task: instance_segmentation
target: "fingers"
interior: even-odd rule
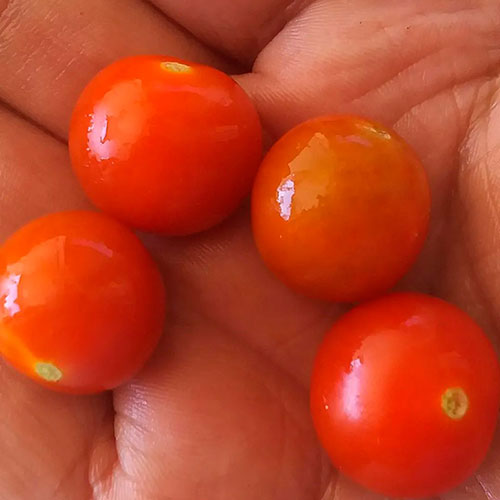
[[[232,0],[192,0],[188,2],[180,2],[176,0],[150,0],[169,16],[190,31],[200,40],[235,59],[250,66],[259,52],[283,27],[297,12],[313,0],[240,0],[236,2]]]
[[[146,3],[136,0],[46,0],[42,2],[35,0],[0,0],[0,65],[2,72],[0,83],[0,98],[15,108],[61,137],[65,137],[71,111],[78,94],[89,79],[104,66],[115,59],[129,55],[147,53],[169,54],[208,63],[216,66],[225,65],[223,61],[181,29],[168,21],[155,9]]]
[[[341,1],[318,0],[303,10],[260,54],[254,66],[254,74],[241,76],[239,80],[254,98],[268,128],[278,135],[303,120],[319,114],[348,112],[379,119],[393,125],[411,110],[417,111],[431,101],[437,120],[444,103],[456,86],[465,85],[498,71],[500,60],[500,4],[495,0],[480,2],[458,0],[454,2],[427,0],[418,3],[390,1],[378,2],[345,0]]]
[[[12,113],[0,107],[0,211],[2,215],[0,229],[0,242],[23,224],[34,218],[46,213],[62,210],[84,208],[89,206],[69,166],[69,158],[65,147],[58,141]]]
[[[112,416],[110,401],[108,396],[80,398],[52,393],[36,385],[15,372],[0,360],[0,417],[2,424],[0,428],[0,491],[3,499],[20,499],[61,500],[65,499],[84,500],[92,497],[88,480],[89,455],[96,435],[102,436],[105,431],[112,436],[111,420]]]
[[[472,118],[472,125],[460,151],[461,168],[457,177],[454,205],[458,227],[456,240],[461,239],[466,252],[466,263],[475,278],[475,292],[488,307],[482,316],[488,318],[493,331],[496,335],[497,346],[500,341],[498,329],[500,322],[500,285],[499,272],[500,242],[499,238],[500,220],[499,201],[500,197],[500,77],[488,84]],[[450,265],[449,276],[453,276],[454,270]],[[457,286],[457,277],[451,282]]]
[[[205,321],[183,318],[170,329],[162,346],[141,376],[128,386],[121,387],[115,395],[117,450],[120,462],[114,469],[108,488],[99,491],[105,499],[126,497],[130,500],[161,497],[185,499],[280,500],[319,500],[321,496],[321,457],[308,417],[306,391],[297,388],[292,380],[275,370],[261,357]]]

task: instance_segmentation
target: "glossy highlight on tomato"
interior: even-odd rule
[[[288,286],[308,296],[336,302],[353,302],[373,297],[390,289],[409,269],[422,247],[427,233],[430,210],[430,196],[426,173],[414,152],[396,133],[374,122],[352,116],[330,116],[313,119],[299,125],[283,136],[268,152],[258,172],[252,193],[252,222],[255,241],[263,259],[272,271]]]
[[[129,229],[105,215],[88,211],[73,211],[53,214],[35,220],[20,229],[0,247],[0,354],[17,369],[39,383],[57,391],[76,393],[93,393],[113,388],[130,378],[141,368],[153,351],[161,335],[165,317],[165,291],[159,270],[141,242]]]
[[[440,299],[420,294],[401,293],[388,296],[359,305],[340,318],[325,337],[315,360],[311,385],[311,411],[317,433],[333,464],[343,473],[373,491],[398,498],[423,498],[440,494],[458,485],[473,474],[484,458],[491,443],[497,420],[500,401],[500,368],[494,349],[486,336],[470,317],[454,306]]]
[[[173,235],[182,235],[204,230],[216,224],[231,214],[249,192],[262,154],[262,134],[258,115],[248,96],[232,78],[216,69],[166,56],[137,56],[119,60],[99,72],[83,91],[75,107],[70,125],[69,146],[73,167],[85,192],[98,207],[127,224],[143,230]]]

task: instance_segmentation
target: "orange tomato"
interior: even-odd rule
[[[246,94],[233,79],[216,69],[166,56],[138,56],[120,60],[103,69],[84,89],[74,109],[70,128],[69,145],[73,167],[87,195],[99,208],[130,225],[144,230],[174,235],[189,234],[209,228],[228,216],[249,192],[262,152],[261,128],[256,110]]]
[[[17,231],[0,249],[0,353],[18,370],[40,383],[54,390],[76,393],[92,393],[113,388],[133,376],[150,356],[161,335],[165,313],[165,293],[159,270],[140,241],[130,230],[104,215],[92,212],[76,211],[58,213],[37,219]]]
[[[282,137],[267,154],[258,172],[252,194],[252,221],[255,240],[262,257],[272,271],[289,287],[312,297],[339,302],[350,302],[368,298],[391,288],[411,266],[422,247],[427,231],[430,209],[430,195],[425,171],[412,149],[394,132],[378,124],[361,118],[346,116],[331,116],[319,118],[300,124]]]
[[[326,336],[317,353],[311,384],[311,410],[318,436],[335,466],[343,473],[366,487],[386,496],[401,498],[433,498],[460,484],[473,474],[483,460],[492,441],[500,404],[500,368],[496,354],[487,337],[471,318],[454,306],[440,299],[420,294],[400,293],[373,300],[356,307],[339,319]]]

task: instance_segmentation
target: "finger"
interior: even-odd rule
[[[0,0],[0,65],[2,72],[0,83],[0,98],[61,137],[66,136],[71,111],[78,94],[90,78],[105,65],[123,56],[146,53],[157,53],[177,56],[223,67],[225,62],[185,32],[170,22],[155,9],[146,3],[136,0],[48,0],[41,2],[34,0]]]
[[[264,359],[206,321],[201,322],[195,318],[177,317],[163,344],[143,374],[130,384],[119,389],[115,394],[117,452],[120,459],[107,483],[108,488],[99,491],[106,498],[127,498],[131,500],[146,498],[190,498],[246,500],[319,500],[321,491],[321,457],[308,417],[306,391],[297,388],[293,380],[276,370]]]
[[[15,372],[0,360],[0,418],[2,422],[0,429],[0,496],[6,499],[29,499],[36,498],[41,500],[64,499],[84,500],[92,496],[88,479],[89,456],[94,437],[105,432],[112,435],[112,428],[108,427],[112,419],[111,402],[108,396],[98,396],[82,398],[52,393],[36,385]]]
[[[379,119],[392,125],[410,112],[423,114],[422,108],[428,104],[434,107],[433,119],[440,120],[443,100],[450,98],[453,87],[469,84],[496,72],[500,61],[500,4],[495,0],[477,3],[469,0],[406,2],[392,0],[380,2],[342,0],[338,1],[319,0],[307,7],[265,48],[256,61],[253,74],[241,76],[239,80],[254,98],[268,128],[278,136],[297,123],[318,114],[348,112]]]
[[[0,240],[4,239],[23,224],[40,215],[55,211],[90,207],[70,170],[68,153],[62,144],[39,129],[0,106],[0,175],[0,211],[2,215],[0,230]]]
[[[500,159],[500,77],[489,86],[489,93],[473,118],[473,123],[461,150],[462,169],[458,178],[455,205],[461,226],[456,239],[465,239],[468,262],[474,274],[477,291],[483,300],[489,307],[485,316],[489,318],[496,334],[498,343],[500,340],[498,328],[500,318],[498,304],[500,304],[500,281],[498,277],[498,261],[500,249],[498,234],[499,225],[500,173],[498,167]]]
[[[220,51],[250,66],[259,52],[283,27],[302,8],[313,0],[240,0],[236,2],[232,0],[192,0],[188,2],[180,2],[176,0],[150,0],[156,5],[201,40]]]

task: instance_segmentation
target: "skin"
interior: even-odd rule
[[[43,213],[88,206],[69,167],[66,136],[72,106],[85,83],[104,65],[124,55],[161,52],[204,62],[235,73],[260,110],[268,143],[303,119],[331,112],[361,114],[393,126],[416,149],[428,171],[434,203],[429,238],[418,263],[399,288],[435,293],[466,309],[498,344],[500,311],[498,177],[500,142],[500,6],[497,0],[339,0],[333,1],[231,0],[156,0],[156,8],[140,0],[0,0],[0,99],[1,237],[5,237],[22,224]],[[307,391],[313,356],[321,337],[341,308],[296,296],[271,276],[259,259],[252,241],[246,207],[223,225],[207,233],[184,239],[144,238],[168,277],[171,312],[163,341],[153,359],[136,379],[111,394],[81,398],[49,393],[0,364],[0,497],[21,499],[178,500],[381,500],[334,473],[317,443],[309,416]],[[443,496],[443,500],[485,500],[500,496],[500,443],[498,439],[484,465],[467,484]]]

